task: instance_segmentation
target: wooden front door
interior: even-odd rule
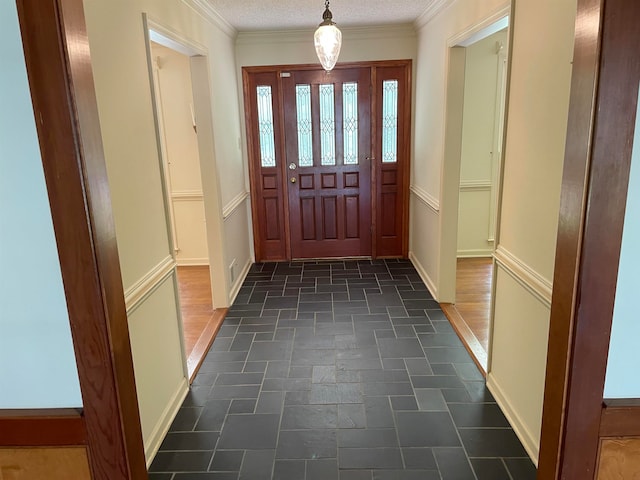
[[[316,66],[244,67],[243,73],[256,261],[282,260],[300,258],[362,257],[407,257],[410,100],[410,61],[394,61],[339,66],[328,74]]]
[[[321,70],[289,72],[290,76],[283,78],[284,116],[291,252],[292,258],[310,258],[364,256],[371,256],[371,173],[370,156],[371,152],[370,117],[370,68],[355,68],[327,73]]]

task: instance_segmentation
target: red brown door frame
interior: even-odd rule
[[[86,444],[93,479],[108,480],[143,479],[147,477],[123,290],[94,87],[82,0],[18,0],[17,5],[30,87],[62,275],[83,401],[82,417],[86,431]]]
[[[284,193],[287,189],[287,168],[283,149],[284,141],[284,117],[280,72],[291,70],[318,70],[318,64],[242,67],[244,94],[245,122],[249,162],[255,255],[257,261],[287,260],[292,258],[289,231],[289,208],[288,195],[276,195],[269,192],[276,190],[272,184],[276,181]],[[335,69],[366,67],[372,67],[372,114],[371,121],[372,137],[371,156],[378,156],[377,152],[381,147],[376,142],[374,132],[382,116],[376,75],[376,71],[384,72],[380,79],[385,79],[394,73],[404,69],[405,75],[399,78],[399,105],[404,109],[398,132],[398,155],[404,155],[404,162],[397,169],[383,168],[379,158],[372,162],[371,181],[372,210],[373,214],[372,258],[385,257],[407,257],[409,240],[409,200],[412,85],[412,60],[388,60],[383,61],[339,63]],[[262,85],[271,85],[274,92],[274,109],[276,152],[278,168],[273,168],[270,173],[256,167],[260,153],[253,125],[257,122],[254,95],[250,94],[258,84],[251,79],[260,75]],[[380,194],[391,193],[391,178],[395,181],[398,192],[396,203],[388,206],[386,218],[395,214],[395,220],[399,222],[398,230],[401,234],[390,235],[376,229],[378,217],[383,214],[377,199]],[[266,225],[266,213],[260,201],[264,198],[269,198],[272,205],[271,218],[277,219],[277,224]],[[268,239],[264,246],[259,239]],[[265,189],[265,181],[270,188]],[[280,205],[275,206],[276,198]]]
[[[611,329],[635,122],[640,65],[637,47],[640,42],[640,4],[635,0],[578,0],[577,22],[568,128],[562,188],[552,304],[538,479],[593,479],[596,471],[600,439],[605,431],[611,416],[603,405],[604,386]],[[636,436],[640,436],[638,408],[623,412],[635,420]]]

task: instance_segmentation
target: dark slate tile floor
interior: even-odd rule
[[[443,314],[423,284],[410,262],[401,260],[359,260],[254,264],[150,469],[150,480],[535,480],[536,469],[486,387],[482,377]]]

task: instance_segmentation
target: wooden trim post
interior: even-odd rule
[[[90,51],[85,24],[82,0],[18,0],[17,5],[29,81],[51,210],[80,381],[91,471],[94,480],[146,479],[147,477],[123,290],[91,65]]]
[[[640,37],[640,4],[635,0],[579,0],[576,24],[576,39],[555,268],[538,479],[593,479],[597,463],[606,371],[631,158],[640,72],[640,58],[636,52]]]

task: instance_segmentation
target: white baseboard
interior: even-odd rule
[[[179,384],[171,400],[163,412],[160,419],[149,438],[145,443],[145,453],[147,468],[149,468],[163,441],[187,394],[189,390],[188,378],[183,378]]]
[[[206,257],[202,258],[177,258],[176,260],[177,266],[209,266],[209,259]]]
[[[438,291],[435,284],[431,278],[427,273],[425,269],[414,254],[413,252],[409,252],[409,258],[411,262],[412,262],[418,273],[430,292],[433,298],[437,300],[438,296]]]
[[[491,372],[488,373],[486,383],[487,387],[494,397],[514,431],[522,443],[525,449],[533,462],[537,468],[538,463],[539,449],[539,443],[531,433],[515,410],[512,408],[511,403]]]
[[[488,248],[486,249],[480,249],[458,250],[457,253],[457,258],[474,258],[493,257],[493,248]]]
[[[253,263],[249,257],[242,270],[238,276],[234,284],[231,289],[229,297],[229,305],[233,305],[233,301],[234,302],[245,279],[248,274],[252,264]]]

